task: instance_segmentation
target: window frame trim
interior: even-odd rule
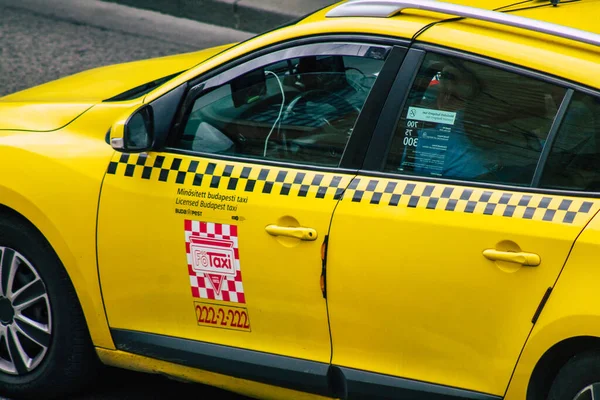
[[[540,187],[540,182],[547,163],[548,158],[552,150],[555,141],[559,133],[563,121],[572,101],[573,96],[575,92],[574,90],[569,88],[566,92],[558,110],[541,152],[530,186],[533,187]]]
[[[455,57],[507,71],[516,73],[563,87],[567,89],[571,89],[591,95],[595,97],[600,97],[599,89],[589,87],[567,79],[532,69],[516,64],[501,60],[447,47],[423,43],[416,43],[411,46],[412,48]]]
[[[219,86],[207,87],[207,83],[220,75],[245,64],[250,65],[253,60],[264,58],[261,63],[245,69],[240,69],[238,76],[258,67],[268,65],[273,62],[281,61],[281,59],[273,54],[280,51],[289,51],[292,58],[294,48],[313,45],[320,46],[335,43],[352,45],[375,46],[379,45],[389,47],[390,49],[382,67],[382,71],[388,62],[393,62],[389,57],[394,48],[398,46],[408,49],[410,42],[405,39],[375,35],[329,34],[331,35],[317,35],[295,39],[253,51],[204,73],[188,82],[188,89],[184,96],[174,121],[169,132],[167,141],[165,146],[154,151],[177,154],[184,154],[189,156],[227,160],[235,162],[246,162],[291,168],[299,168],[311,170],[350,172],[356,172],[364,160],[364,153],[358,166],[343,162],[347,158],[351,158],[352,154],[345,151],[351,138],[347,143],[338,165],[334,167],[309,164],[305,164],[276,160],[270,160],[233,155],[220,155],[213,153],[194,151],[173,147],[173,144],[182,133],[186,122],[197,98],[201,96],[204,91],[211,90]],[[364,132],[359,133],[362,141],[371,139],[373,134],[374,126],[367,126]],[[355,124],[365,117],[362,111]],[[370,93],[363,106],[369,102]]]
[[[427,53],[418,49],[409,48],[398,73],[393,83],[385,103],[378,122],[376,123],[372,138],[365,158],[363,162],[363,169],[383,170],[395,132],[399,122],[402,110],[403,110],[414,82]],[[402,95],[395,97],[389,94],[395,91]],[[390,126],[394,126],[390,132]],[[383,157],[379,156],[384,153]]]
[[[550,134],[556,126],[556,131],[552,140],[553,142],[563,121],[571,99],[565,104],[565,99],[570,90],[574,94],[578,92],[600,99],[600,93],[595,89],[561,78],[500,60],[447,47],[423,43],[414,43],[409,49],[405,61],[413,50],[417,50],[426,52],[421,61],[412,72],[412,77],[407,74],[403,76],[398,75],[397,79],[410,78],[410,85],[402,101],[402,106],[394,112],[393,110],[384,110],[381,118],[392,119],[396,122],[387,129],[387,137],[382,135],[386,142],[391,142],[401,117],[403,109],[415,77],[428,53],[434,53],[454,57],[510,72],[562,87],[566,90],[565,97],[554,118],[546,141],[540,153],[532,181],[528,186],[524,186],[454,179],[439,178],[405,174],[383,171],[389,152],[389,146],[387,146],[383,157],[373,152],[368,152],[362,168],[358,171],[359,175],[405,180],[462,186],[522,192],[541,193],[579,197],[600,198],[600,191],[596,192],[542,188],[533,184],[539,169],[541,174],[546,166],[547,158],[550,152],[552,143],[549,143]],[[548,155],[542,160],[546,147]],[[564,104],[565,112],[560,112]],[[379,164],[379,168],[372,167]]]

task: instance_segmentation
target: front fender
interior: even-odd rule
[[[84,313],[93,340],[96,345],[108,348],[114,348],[109,332],[101,298],[97,275],[95,279],[89,268],[85,268],[86,262],[84,257],[76,257],[72,248],[65,241],[58,227],[33,203],[26,197],[5,186],[0,186],[0,198],[3,205],[13,210],[25,218],[40,231],[54,250],[64,266],[74,286]]]
[[[44,133],[26,132],[4,132],[0,139],[0,170],[2,174],[0,181],[0,203],[14,210],[30,221],[46,238],[57,254],[71,279],[81,304],[93,342],[96,346],[114,349],[102,300],[96,257],[96,219],[102,180],[114,151],[102,138],[82,135],[83,127],[75,125],[61,131]]]

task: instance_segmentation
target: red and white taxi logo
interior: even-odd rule
[[[238,243],[238,229],[236,225],[223,224],[199,221],[184,220],[186,257],[191,289],[193,297],[226,302],[245,304],[246,302],[242,279]]]
[[[210,284],[218,295],[221,290],[223,279],[227,276],[234,278],[236,274],[235,263],[234,242],[229,240],[204,238],[191,236],[190,239],[190,251],[192,255],[192,269],[197,273],[202,273],[208,276]]]

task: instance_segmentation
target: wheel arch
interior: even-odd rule
[[[560,369],[575,355],[591,350],[600,349],[600,338],[592,336],[576,336],[560,341],[546,351],[538,361],[534,368],[530,378],[527,390],[527,400],[545,400],[549,393],[552,384]]]
[[[48,243],[65,270],[74,288],[85,317],[89,332],[95,345],[110,349],[115,348],[111,337],[100,291],[99,279],[97,274],[93,277],[87,277],[83,274],[77,259],[60,233],[59,229],[52,222],[36,205],[23,196],[7,187],[0,186],[0,218],[7,217],[14,218],[37,234]]]
[[[66,244],[59,235],[57,230],[38,208],[35,207],[24,198],[13,192],[13,195],[19,197],[19,206],[12,204],[10,206],[5,197],[0,204],[0,218],[5,218],[7,217],[16,219],[21,224],[32,230],[48,243],[58,258],[64,264],[63,260],[74,261],[72,253],[66,249]],[[57,247],[65,249],[59,254]],[[0,193],[6,189],[0,187]],[[71,276],[70,270],[66,273]]]

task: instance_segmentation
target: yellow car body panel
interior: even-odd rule
[[[600,12],[600,2],[597,0],[584,0],[586,1],[564,3],[557,7],[534,8],[518,11],[517,15],[540,20],[565,26],[585,31],[600,34],[600,27],[597,22],[597,13]],[[512,8],[518,9],[519,5]]]
[[[42,104],[34,102],[12,102],[10,103],[0,103],[0,130],[27,131],[47,132],[59,129],[67,125],[94,105],[89,103],[77,104],[64,103]],[[46,118],[39,118],[41,114]]]
[[[503,394],[532,325],[531,321],[546,290],[554,284],[577,236],[600,207],[600,201],[476,188],[364,177],[352,183],[337,208],[332,223],[328,263],[328,297],[333,349],[332,364],[498,395]],[[533,267],[522,267],[515,263],[488,260],[482,254],[487,249],[530,252],[541,256],[541,265]],[[563,201],[571,206],[566,210],[547,213],[551,209],[558,210]],[[543,197],[549,201],[547,208],[537,207]],[[573,211],[573,221],[566,215]]]

